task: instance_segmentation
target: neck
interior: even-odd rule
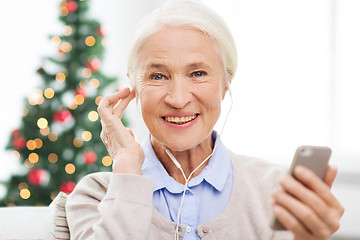
[[[184,172],[186,177],[188,178],[192,171],[198,167],[212,152],[214,145],[210,134],[206,139],[196,146],[187,150],[181,151],[175,151],[168,147],[167,147],[176,159],[180,164]],[[157,157],[160,161],[170,176],[174,178],[178,182],[185,185],[185,180],[183,175],[180,170],[176,166],[165,151],[165,149],[163,145],[151,136],[151,142],[155,153]],[[198,169],[192,174],[191,178],[192,178],[200,174],[201,171],[205,168],[208,163],[208,160]]]

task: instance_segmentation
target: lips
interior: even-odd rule
[[[162,117],[165,121],[171,123],[179,125],[185,124],[192,121],[198,117],[200,115],[198,114],[193,114],[195,115],[179,116],[166,116]]]

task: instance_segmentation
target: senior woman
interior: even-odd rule
[[[113,173],[94,173],[83,178],[69,197],[66,209],[72,239],[129,239],[133,240],[148,239],[254,239],[327,239],[339,228],[339,220],[344,210],[330,190],[336,175],[336,169],[329,167],[324,182],[305,169],[295,169],[296,178],[284,175],[278,180],[284,190],[271,191],[284,170],[258,159],[233,154],[222,144],[219,134],[212,129],[219,118],[222,100],[227,93],[236,68],[236,49],[231,35],[226,25],[214,11],[197,1],[174,1],[166,4],[141,22],[130,54],[128,66],[128,74],[134,90],[126,88],[103,98],[98,108],[103,128],[101,136],[113,161]],[[123,126],[121,119],[128,103],[136,97],[139,101],[143,119],[150,132],[141,145],[137,143],[131,131]],[[289,231],[274,232],[269,225],[272,212]]]

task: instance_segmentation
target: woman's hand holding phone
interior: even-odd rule
[[[141,175],[141,167],[144,160],[144,154],[140,144],[136,142],[134,135],[131,130],[125,127],[122,122],[121,119],[126,108],[131,100],[135,99],[135,90],[130,91],[129,88],[124,88],[115,93],[107,96],[102,99],[99,105],[98,110],[100,117],[101,117],[102,131],[100,136],[106,147],[110,156],[113,161],[113,173],[124,173]]]
[[[322,180],[314,172],[303,166],[299,165],[292,169],[292,175],[284,175],[279,179],[279,183],[282,188],[273,191],[273,202],[272,207],[275,216],[282,225],[293,233],[296,240],[317,240],[328,239],[340,228],[340,219],[344,212],[344,208],[331,192],[331,187],[337,174],[337,169],[331,166],[327,165],[325,169],[325,174]]]

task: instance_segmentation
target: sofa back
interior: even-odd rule
[[[49,207],[4,207],[0,209],[0,239],[51,239],[52,218],[51,211]]]

